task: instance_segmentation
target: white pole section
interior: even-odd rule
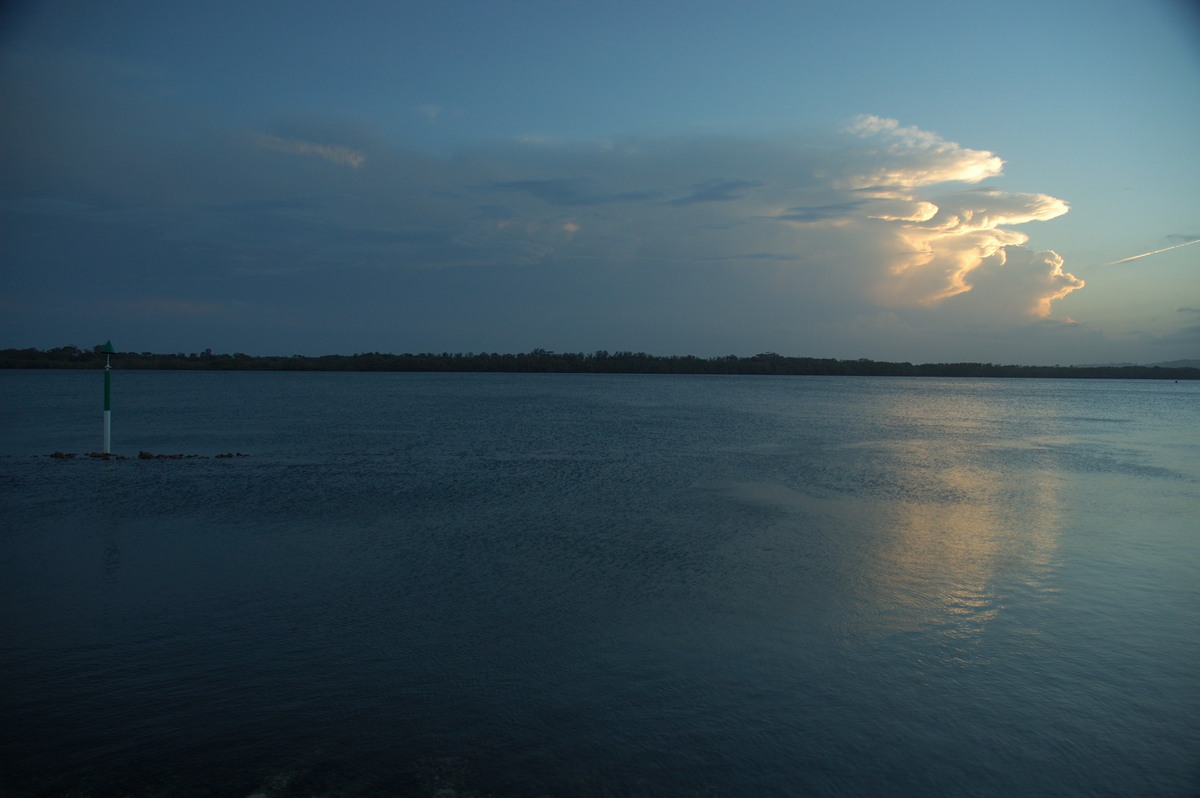
[[[104,380],[103,427],[103,454],[111,454],[111,368],[110,357],[114,350],[110,340],[100,350],[106,353],[106,360]]]

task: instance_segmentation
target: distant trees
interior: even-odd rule
[[[845,360],[791,357],[768,351],[749,357],[729,355],[706,358],[694,356],[654,356],[642,352],[598,350],[592,353],[561,353],[539,348],[526,353],[447,353],[394,354],[375,352],[347,355],[301,356],[251,356],[243,353],[217,354],[208,348],[201,354],[118,353],[113,365],[123,369],[198,370],[351,371],[670,374],[892,376],[925,377],[1020,377],[1065,378],[1200,379],[1200,369],[1187,367],[1131,366],[1022,366],[972,362],[921,364],[873,361],[868,359]],[[73,345],[48,350],[26,349],[0,349],[0,368],[27,369],[103,368],[105,357],[97,346],[87,351]]]

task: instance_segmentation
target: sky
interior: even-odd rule
[[[621,0],[410,0],[405,2],[17,0],[0,9],[0,348],[113,345],[120,351],[306,354],[632,350],[661,355],[782,355],[922,362],[973,361],[1032,365],[1166,362],[1200,357],[1200,100],[1200,10],[1194,0],[1014,0],[1005,3],[761,0],[634,3]]]

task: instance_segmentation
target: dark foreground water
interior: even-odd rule
[[[630,376],[114,372],[113,449],[130,460],[56,459],[46,455],[101,448],[100,372],[0,372],[0,794],[99,796],[567,795],[1184,796],[1200,794],[1200,383]],[[138,450],[208,458],[138,460]]]

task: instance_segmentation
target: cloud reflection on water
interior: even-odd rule
[[[868,497],[875,526],[861,531],[871,544],[862,548],[860,599],[878,631],[899,632],[933,627],[952,637],[967,638],[980,635],[1003,611],[1013,591],[1022,591],[1025,603],[1050,589],[1045,577],[1055,561],[1063,509],[1062,481],[1055,473],[1014,460],[1011,435],[1004,422],[1010,409],[964,391],[944,395],[930,392],[917,401],[894,402],[878,409],[883,413],[881,429],[906,430],[911,435],[899,439],[864,442],[853,445],[885,476],[886,496]]]
[[[1050,576],[1056,565],[1065,504],[1063,476],[1029,459],[1040,447],[1013,439],[1003,420],[1008,411],[957,392],[950,398],[927,393],[919,401],[878,407],[880,423],[862,431],[864,437],[824,451],[797,452],[784,458],[794,462],[793,473],[776,482],[744,481],[720,486],[727,498],[755,509],[763,525],[728,545],[722,567],[732,573],[751,574],[756,567],[772,572],[751,577],[772,598],[808,615],[815,611],[853,636],[930,632],[961,640],[977,638],[1013,604],[1026,614],[1053,594]],[[820,608],[800,605],[834,594],[839,602]],[[840,582],[815,589],[811,580]]]

